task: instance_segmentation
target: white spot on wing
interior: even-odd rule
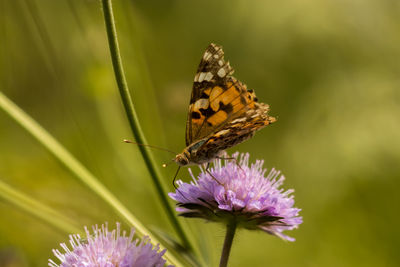
[[[203,60],[207,61],[212,55],[210,52],[206,51],[203,56]]]
[[[219,60],[218,63],[220,66],[223,66],[224,62],[221,60]]]
[[[218,72],[217,73],[218,76],[222,78],[223,77],[226,75],[225,69],[224,68],[220,68]]]
[[[230,122],[232,124],[239,123],[237,122],[242,122],[246,121],[247,118],[245,117],[241,117],[243,118],[238,118]]]
[[[202,72],[199,74],[198,81],[198,82],[202,82],[204,80],[206,73]]]
[[[207,72],[207,73],[204,78],[204,80],[209,81],[211,81],[212,77],[213,79],[213,74],[211,72]]]
[[[194,110],[196,110],[196,111],[202,108],[205,109],[207,109],[209,105],[209,103],[208,99],[205,99],[201,98],[197,100],[194,104]]]
[[[199,76],[200,73],[196,73],[194,80],[196,82],[198,82]]]
[[[223,135],[231,131],[228,129],[224,129],[226,130],[222,130],[216,133],[218,134],[215,135]]]
[[[218,54],[214,54],[213,58],[214,57],[216,59],[220,58],[219,57],[219,55]]]

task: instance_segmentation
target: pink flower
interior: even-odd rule
[[[117,228],[109,232],[107,223],[99,228],[97,225],[93,227],[93,234],[85,226],[86,238],[82,239],[79,235],[71,235],[69,241],[71,249],[64,243],[60,244],[64,251],[63,253],[54,248],[53,253],[60,261],[59,265],[50,259],[48,265],[51,267],[138,267],[163,267],[166,261],[162,257],[166,250],[159,252],[159,245],[153,247],[148,237],[144,237],[141,241],[137,239],[133,241],[134,231],[132,228],[128,237],[125,231],[121,232],[119,223],[117,223]]]
[[[202,218],[212,221],[218,221],[226,223],[230,221],[235,220],[239,227],[250,229],[260,229],[270,234],[275,235],[289,241],[294,241],[294,239],[281,233],[285,230],[291,230],[298,227],[302,222],[302,217],[298,216],[300,209],[293,207],[294,203],[293,190],[284,191],[281,187],[285,177],[273,168],[265,178],[266,169],[262,168],[264,161],[258,160],[249,166],[249,154],[242,154],[236,153],[232,156],[239,161],[237,163],[233,160],[222,160],[218,159],[214,161],[214,168],[210,168],[209,172],[202,171],[196,180],[189,168],[189,172],[193,179],[192,183],[177,182],[179,186],[175,193],[170,193],[169,196],[173,199],[177,201],[177,210],[181,216]]]

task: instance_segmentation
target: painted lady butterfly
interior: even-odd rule
[[[232,76],[234,70],[224,59],[224,53],[221,46],[211,43],[206,50],[203,56],[194,79],[194,81],[186,127],[186,147],[181,154],[176,155],[174,161],[180,166],[208,163],[214,159],[221,156],[224,150],[242,142],[252,137],[255,132],[276,121],[274,117],[268,115],[269,105],[257,102],[257,97],[252,89],[247,89],[247,86]]]

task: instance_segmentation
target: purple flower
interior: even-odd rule
[[[52,249],[54,254],[61,262],[57,265],[51,258],[48,265],[52,267],[75,267],[79,266],[92,267],[163,267],[166,261],[162,257],[166,250],[159,252],[159,245],[153,247],[148,237],[144,237],[141,241],[137,239],[133,241],[134,231],[132,228],[128,237],[124,230],[121,235],[119,222],[116,229],[109,231],[107,223],[99,228],[97,225],[92,227],[94,232],[92,234],[85,226],[86,238],[82,239],[79,235],[70,235],[70,241],[71,249],[64,243],[60,244],[64,251],[63,253],[56,249]]]
[[[179,187],[175,193],[170,193],[169,196],[178,202],[177,209],[181,216],[203,218],[207,220],[227,223],[234,220],[239,227],[243,227],[247,229],[260,229],[266,232],[277,236],[289,241],[294,241],[294,239],[281,233],[285,230],[291,230],[298,227],[302,222],[302,217],[298,216],[300,209],[294,207],[293,189],[285,191],[279,187],[283,184],[284,176],[273,168],[265,178],[266,169],[262,168],[264,161],[258,160],[249,166],[249,154],[242,154],[236,153],[232,155],[238,162],[234,160],[225,160],[224,166],[220,159],[214,161],[214,167],[207,172],[202,170],[197,180],[193,175],[190,169],[189,170],[193,180],[190,184],[181,181],[177,181]]]

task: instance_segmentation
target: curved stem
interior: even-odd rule
[[[227,224],[227,229],[223,247],[222,253],[220,261],[220,267],[226,267],[228,262],[229,257],[233,241],[237,226],[236,221],[233,220]]]
[[[137,143],[147,144],[146,140],[140,126],[128,87],[126,80],[120,55],[114,18],[112,8],[111,0],[102,0],[102,4],[105,23],[113,66],[116,80],[129,123],[134,136]],[[150,153],[145,146],[138,146],[152,179],[165,210],[169,219],[180,238],[185,248],[189,250],[191,249],[189,241],[171,206],[168,201],[167,195],[161,183],[159,173],[153,161],[153,159]]]

